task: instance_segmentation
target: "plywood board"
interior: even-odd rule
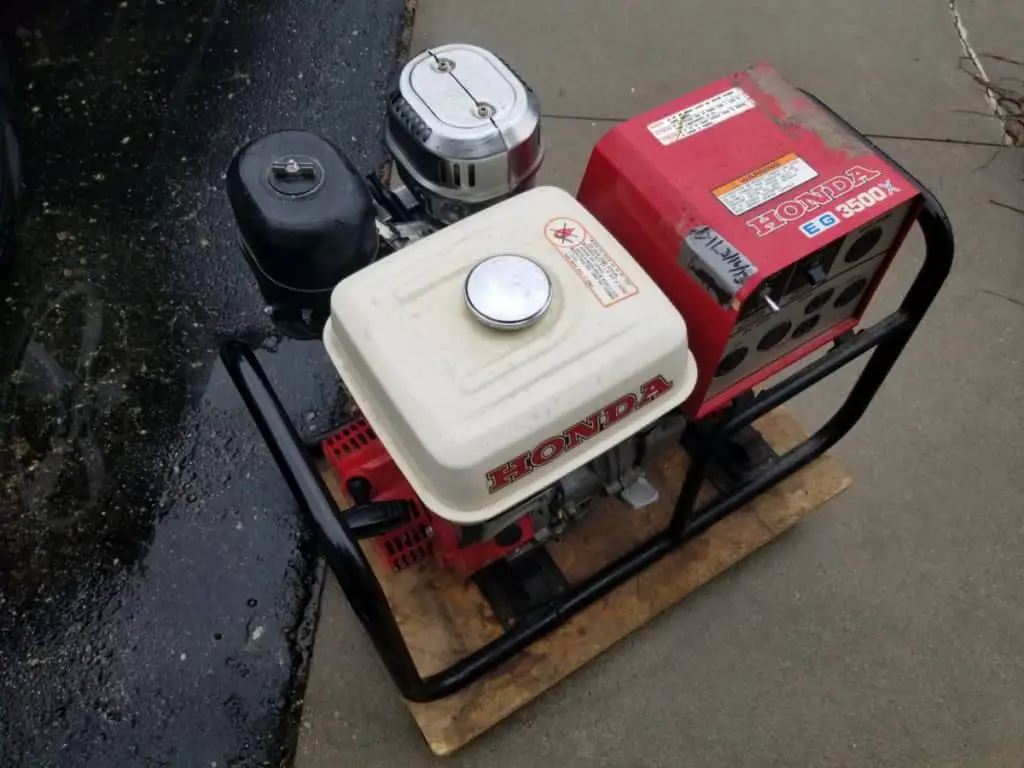
[[[441,701],[407,705],[434,754],[449,755],[493,726],[732,565],[762,546],[850,486],[851,479],[834,458],[827,454],[647,569],[475,684]],[[392,606],[411,653],[422,676],[435,673],[499,636],[504,631],[476,587],[429,562],[395,573],[389,570],[369,542],[363,544]],[[688,462],[683,450],[672,449],[653,459],[647,470],[648,478],[660,492],[661,501],[642,511],[631,511],[615,500],[601,500],[594,512],[571,529],[565,540],[547,545],[550,553],[571,582],[582,580],[666,527]],[[793,417],[782,408],[764,417],[756,426],[777,451],[784,452],[804,439],[805,433]],[[333,476],[325,471],[328,483],[342,505],[347,504]]]

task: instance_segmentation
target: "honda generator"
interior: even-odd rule
[[[385,140],[392,161],[390,178],[362,174],[330,139],[297,129],[263,136],[242,147],[230,164],[226,187],[238,225],[240,246],[282,334],[322,342],[351,408],[352,419],[316,441],[302,440],[286,416],[250,348],[235,340],[221,350],[228,370],[316,533],[327,559],[404,695],[415,702],[440,698],[466,685],[688,539],[821,455],[851,429],[872,399],[946,278],[954,254],[951,230],[939,203],[911,175],[817,99],[791,85],[769,65],[756,65],[615,126],[596,144],[576,193],[537,182],[547,150],[538,96],[504,60],[481,47],[454,43],[424,51],[405,63],[387,101]],[[505,619],[506,634],[451,667],[425,679],[418,674],[359,540],[370,539],[390,569],[442,566],[476,582],[499,609],[495,584],[515,582],[530,595],[548,541],[560,538],[602,498],[616,498],[627,515],[660,499],[644,468],[659,452],[683,445],[691,459],[667,529],[592,577]],[[782,456],[772,451],[751,426],[756,419],[870,351],[871,357],[842,407],[815,435]],[[922,227],[927,251],[924,265],[899,309],[871,328],[860,327],[864,312],[914,224]],[[317,455],[326,460],[352,503],[344,512],[335,505],[316,466]],[[709,478],[720,491],[701,508],[697,494]]]

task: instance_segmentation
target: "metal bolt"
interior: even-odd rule
[[[439,218],[447,224],[454,223],[465,216],[465,210],[461,205],[454,203],[446,202],[441,205],[439,212]]]
[[[448,73],[455,69],[455,62],[446,58],[436,58],[434,64],[436,71],[443,73]]]
[[[301,161],[294,158],[285,158],[287,159],[276,161],[272,166],[272,172],[276,177],[289,179],[300,178],[315,178],[315,163],[307,160]]]
[[[480,118],[491,118],[495,113],[495,108],[489,104],[483,103],[478,103],[475,109],[476,116]]]

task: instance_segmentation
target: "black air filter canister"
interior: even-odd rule
[[[328,317],[331,292],[341,280],[373,261],[378,248],[374,203],[365,182],[349,158],[331,142],[306,131],[281,131],[255,139],[237,152],[228,168],[227,193],[240,234],[243,251],[265,299],[277,313],[322,323]]]

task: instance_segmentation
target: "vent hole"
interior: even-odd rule
[[[809,301],[805,308],[805,314],[810,315],[816,313],[830,301],[835,292],[833,288],[829,288],[817,295]]]
[[[877,227],[870,230],[857,239],[846,254],[844,261],[848,264],[856,262],[869,255],[882,238],[882,229]]]
[[[819,323],[821,319],[821,315],[814,315],[807,318],[797,325],[792,335],[792,339],[798,339],[804,336],[814,329]]]
[[[835,308],[841,308],[846,306],[855,300],[863,291],[869,282],[866,278],[862,278],[848,286],[840,293],[834,304]]]
[[[792,327],[791,321],[783,321],[775,326],[766,333],[764,335],[758,343],[757,348],[760,351],[765,351],[775,346],[787,337]]]
[[[724,357],[721,361],[715,373],[716,378],[726,375],[736,369],[745,359],[749,351],[747,347],[738,347]]]

